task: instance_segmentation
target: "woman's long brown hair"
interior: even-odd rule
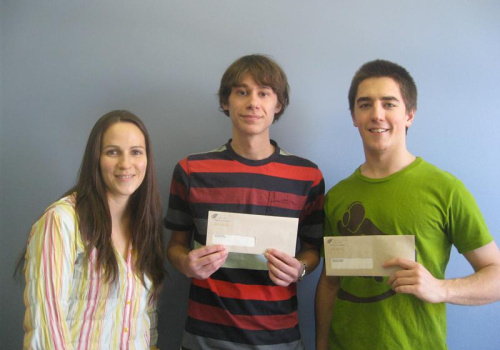
[[[141,185],[131,197],[129,202],[131,217],[132,246],[136,253],[135,270],[144,285],[144,275],[148,276],[152,283],[151,298],[156,300],[163,283],[165,273],[164,266],[164,256],[165,252],[162,234],[162,210],[155,172],[155,167],[149,134],[142,121],[134,114],[125,110],[116,110],[103,115],[95,124],[89,136],[79,173],[78,180],[76,186],[67,192],[66,195],[76,192],[76,211],[80,232],[89,257],[94,246],[97,250],[97,268],[102,269],[107,281],[112,283],[116,280],[118,273],[118,265],[111,238],[111,217],[106,194],[106,187],[101,175],[100,164],[100,159],[102,140],[103,135],[110,126],[118,122],[132,123],[140,129],[145,138],[147,157],[147,165],[145,177]]]

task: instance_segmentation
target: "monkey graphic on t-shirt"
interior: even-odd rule
[[[337,221],[337,228],[342,236],[378,235],[387,235],[377,227],[370,219],[365,216],[365,208],[361,202],[353,202],[347,208],[341,220]],[[338,298],[346,300],[360,303],[375,302],[380,301],[394,295],[395,293],[391,288],[384,283],[384,278],[380,276],[374,277],[365,277],[365,278],[374,280],[377,284],[381,283],[378,288],[382,288],[379,294],[370,296],[361,296],[355,295],[345,290],[341,287],[339,291]]]

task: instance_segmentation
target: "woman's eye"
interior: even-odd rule
[[[141,150],[133,150],[132,153],[133,155],[138,156],[143,154],[143,151]]]
[[[111,156],[113,156],[118,155],[118,151],[113,149],[112,150],[108,150],[106,151],[106,155]]]

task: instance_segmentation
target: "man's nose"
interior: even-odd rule
[[[378,103],[375,103],[372,109],[372,118],[375,120],[380,120],[384,119],[385,115],[385,111],[382,105]]]
[[[255,108],[259,108],[260,104],[260,102],[259,97],[257,93],[251,93],[250,95],[249,93],[248,108],[254,109]]]

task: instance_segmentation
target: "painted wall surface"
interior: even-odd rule
[[[30,226],[44,208],[74,184],[88,134],[97,117],[112,109],[129,109],[141,117],[151,132],[163,199],[166,203],[171,173],[176,162],[187,154],[208,150],[223,144],[230,136],[230,122],[218,109],[216,94],[221,76],[228,65],[243,54],[265,53],[275,58],[287,72],[291,88],[291,104],[282,119],[272,127],[272,136],[285,150],[312,159],[323,171],[328,189],[351,172],[364,160],[360,140],[348,113],[347,90],[355,70],[368,59],[383,58],[400,63],[411,72],[419,87],[419,108],[408,138],[409,150],[459,177],[474,195],[496,240],[500,243],[500,149],[498,100],[500,93],[500,2],[495,0],[415,1],[349,1],[229,0],[207,1],[184,0],[174,1],[43,1],[3,0],[0,9],[1,31],[1,123],[1,296],[0,343],[5,350],[22,348],[23,287],[12,279],[15,263],[25,244]],[[450,349],[500,349],[500,303],[478,307],[448,306],[448,337]],[[168,266],[170,273],[161,303],[160,342],[162,349],[178,349],[186,312],[188,280]],[[307,349],[314,349],[314,323],[313,298],[318,275],[317,271],[299,285],[300,322]],[[463,257],[454,252],[448,270],[448,277],[463,276],[473,271]]]

